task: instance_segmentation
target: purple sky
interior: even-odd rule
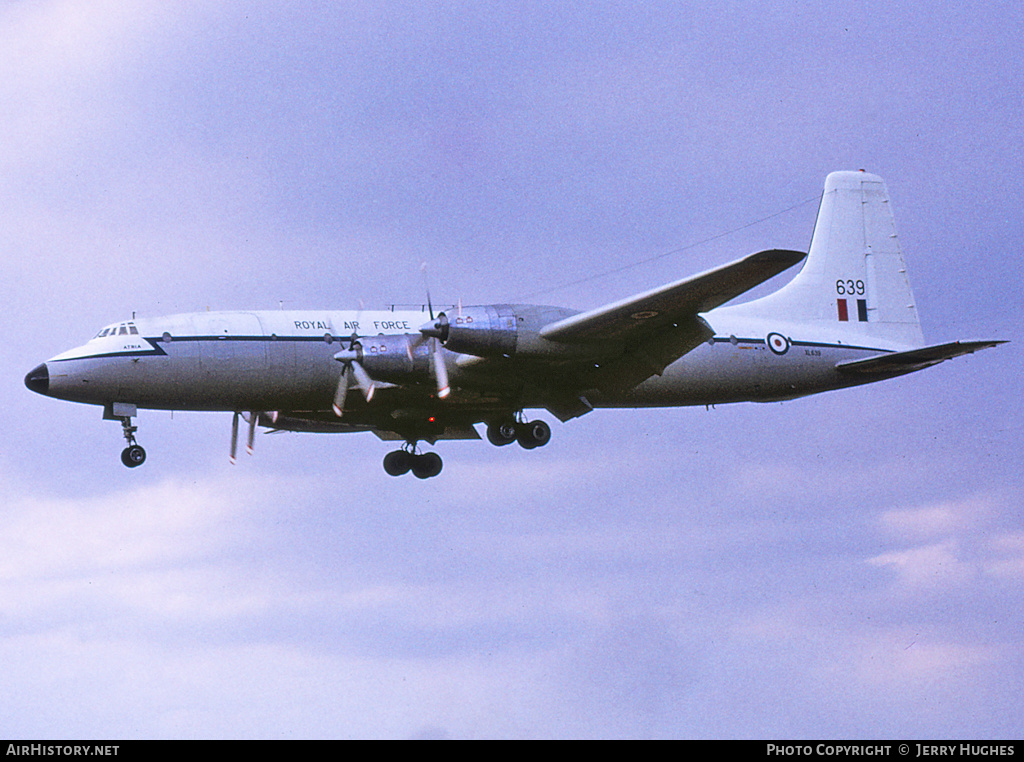
[[[697,3],[360,3],[158,3],[0,2],[0,288],[6,321],[0,393],[9,418],[0,448],[0,737],[757,737],[1022,737],[1024,542],[1020,362],[1024,90],[1021,4],[817,2],[706,7]],[[121,432],[96,409],[33,396],[21,383],[28,369],[125,317],[210,309],[350,308],[422,301],[425,260],[435,303],[532,300],[586,309],[770,247],[805,249],[826,173],[861,167],[886,178],[927,340],[1011,339],[1014,343],[894,381],[783,404],[597,413],[555,428],[551,445],[532,452],[477,443],[442,443],[446,471],[431,482],[386,477],[379,462],[390,447],[371,436],[261,435],[254,458],[228,465],[229,415],[142,412],[137,421],[150,461],[132,472],[120,465]]]

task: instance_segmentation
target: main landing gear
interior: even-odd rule
[[[487,427],[487,438],[494,446],[503,446],[516,442],[525,449],[532,449],[546,445],[550,441],[551,435],[550,426],[542,420],[530,421],[508,419],[490,423]]]
[[[516,442],[525,449],[532,449],[546,445],[551,440],[551,430],[549,425],[542,420],[530,421],[512,418],[491,422],[487,427],[487,438],[494,445],[503,446]],[[418,479],[425,479],[435,477],[441,473],[443,466],[442,458],[435,452],[416,453],[416,442],[408,442],[400,449],[388,453],[383,460],[383,466],[386,473],[392,476],[401,476],[411,471]]]
[[[403,448],[389,453],[385,457],[383,461],[384,470],[391,476],[400,476],[411,471],[416,478],[423,479],[431,478],[440,474],[443,467],[443,461],[437,453],[431,452],[420,454],[415,452],[415,443],[407,444]]]
[[[551,429],[543,420],[525,421],[511,418],[490,423],[487,427],[487,438],[495,446],[504,446],[516,441],[525,449],[532,449],[546,445],[551,439]],[[444,467],[440,456],[435,452],[416,453],[416,442],[410,442],[398,450],[388,453],[383,460],[384,471],[392,476],[399,476],[411,472],[419,479],[426,479],[438,476]],[[132,424],[131,415],[110,415],[121,422],[123,434],[128,446],[122,451],[121,460],[126,467],[136,468],[146,461],[146,451],[136,441],[135,437],[138,427]],[[237,445],[239,413],[235,413],[233,421],[231,454],[233,463]],[[252,451],[253,435],[257,420],[257,414],[253,413],[249,419],[248,450]]]
[[[128,445],[122,452],[121,456],[121,460],[124,465],[130,468],[134,468],[143,464],[146,458],[146,453],[143,447],[137,444],[134,435],[138,427],[131,424],[131,418],[127,416],[119,417],[122,424],[123,433]]]

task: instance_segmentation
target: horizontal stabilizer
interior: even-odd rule
[[[843,373],[855,373],[895,375],[916,371],[965,354],[970,354],[985,348],[993,347],[1007,342],[998,340],[992,341],[960,341],[905,351],[886,354],[865,359],[838,363],[836,369]]]

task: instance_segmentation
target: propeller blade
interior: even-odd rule
[[[236,463],[239,421],[239,414],[237,411],[233,413],[230,452],[230,460],[232,464]]]
[[[414,355],[417,350],[432,339],[425,330],[427,326],[424,326],[420,331],[419,335],[412,336],[406,346],[406,353],[411,363],[414,359]]]
[[[250,413],[247,441],[247,451],[250,456],[254,454],[254,441],[255,433],[258,417],[258,413],[254,412]]]
[[[348,365],[355,377],[357,384],[362,391],[367,403],[372,399],[375,389],[374,382],[360,363],[356,361],[352,361]]]
[[[432,340],[433,345],[432,350],[432,365],[438,389],[438,397],[442,399],[446,398],[450,393],[448,374],[444,358],[443,349],[440,342],[436,338]]]
[[[358,333],[358,328],[361,323],[362,315],[365,308],[365,304],[363,300],[359,298],[358,303],[358,308],[353,326],[353,330],[350,339],[350,349],[357,341],[359,336]]]
[[[333,409],[336,415],[340,418],[342,416],[350,380],[349,377],[350,376],[349,365],[345,364],[342,373],[340,377],[333,403]]]
[[[431,321],[434,321],[434,316],[430,294],[429,284],[427,276],[427,263],[424,261],[421,265],[421,272],[423,273],[425,290],[426,292],[428,309]]]

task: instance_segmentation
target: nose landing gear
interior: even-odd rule
[[[121,461],[126,467],[135,468],[145,462],[147,452],[135,441],[135,434],[137,426],[132,425],[132,417],[137,415],[137,405],[119,402],[115,402],[104,406],[103,416],[104,420],[115,420],[120,421],[124,437],[128,446],[121,452]]]
[[[146,454],[144,448],[137,444],[134,435],[138,427],[131,424],[131,418],[127,416],[120,417],[122,425],[123,433],[128,445],[122,452],[121,456],[121,460],[124,465],[130,468],[134,468],[141,465],[145,462]]]

